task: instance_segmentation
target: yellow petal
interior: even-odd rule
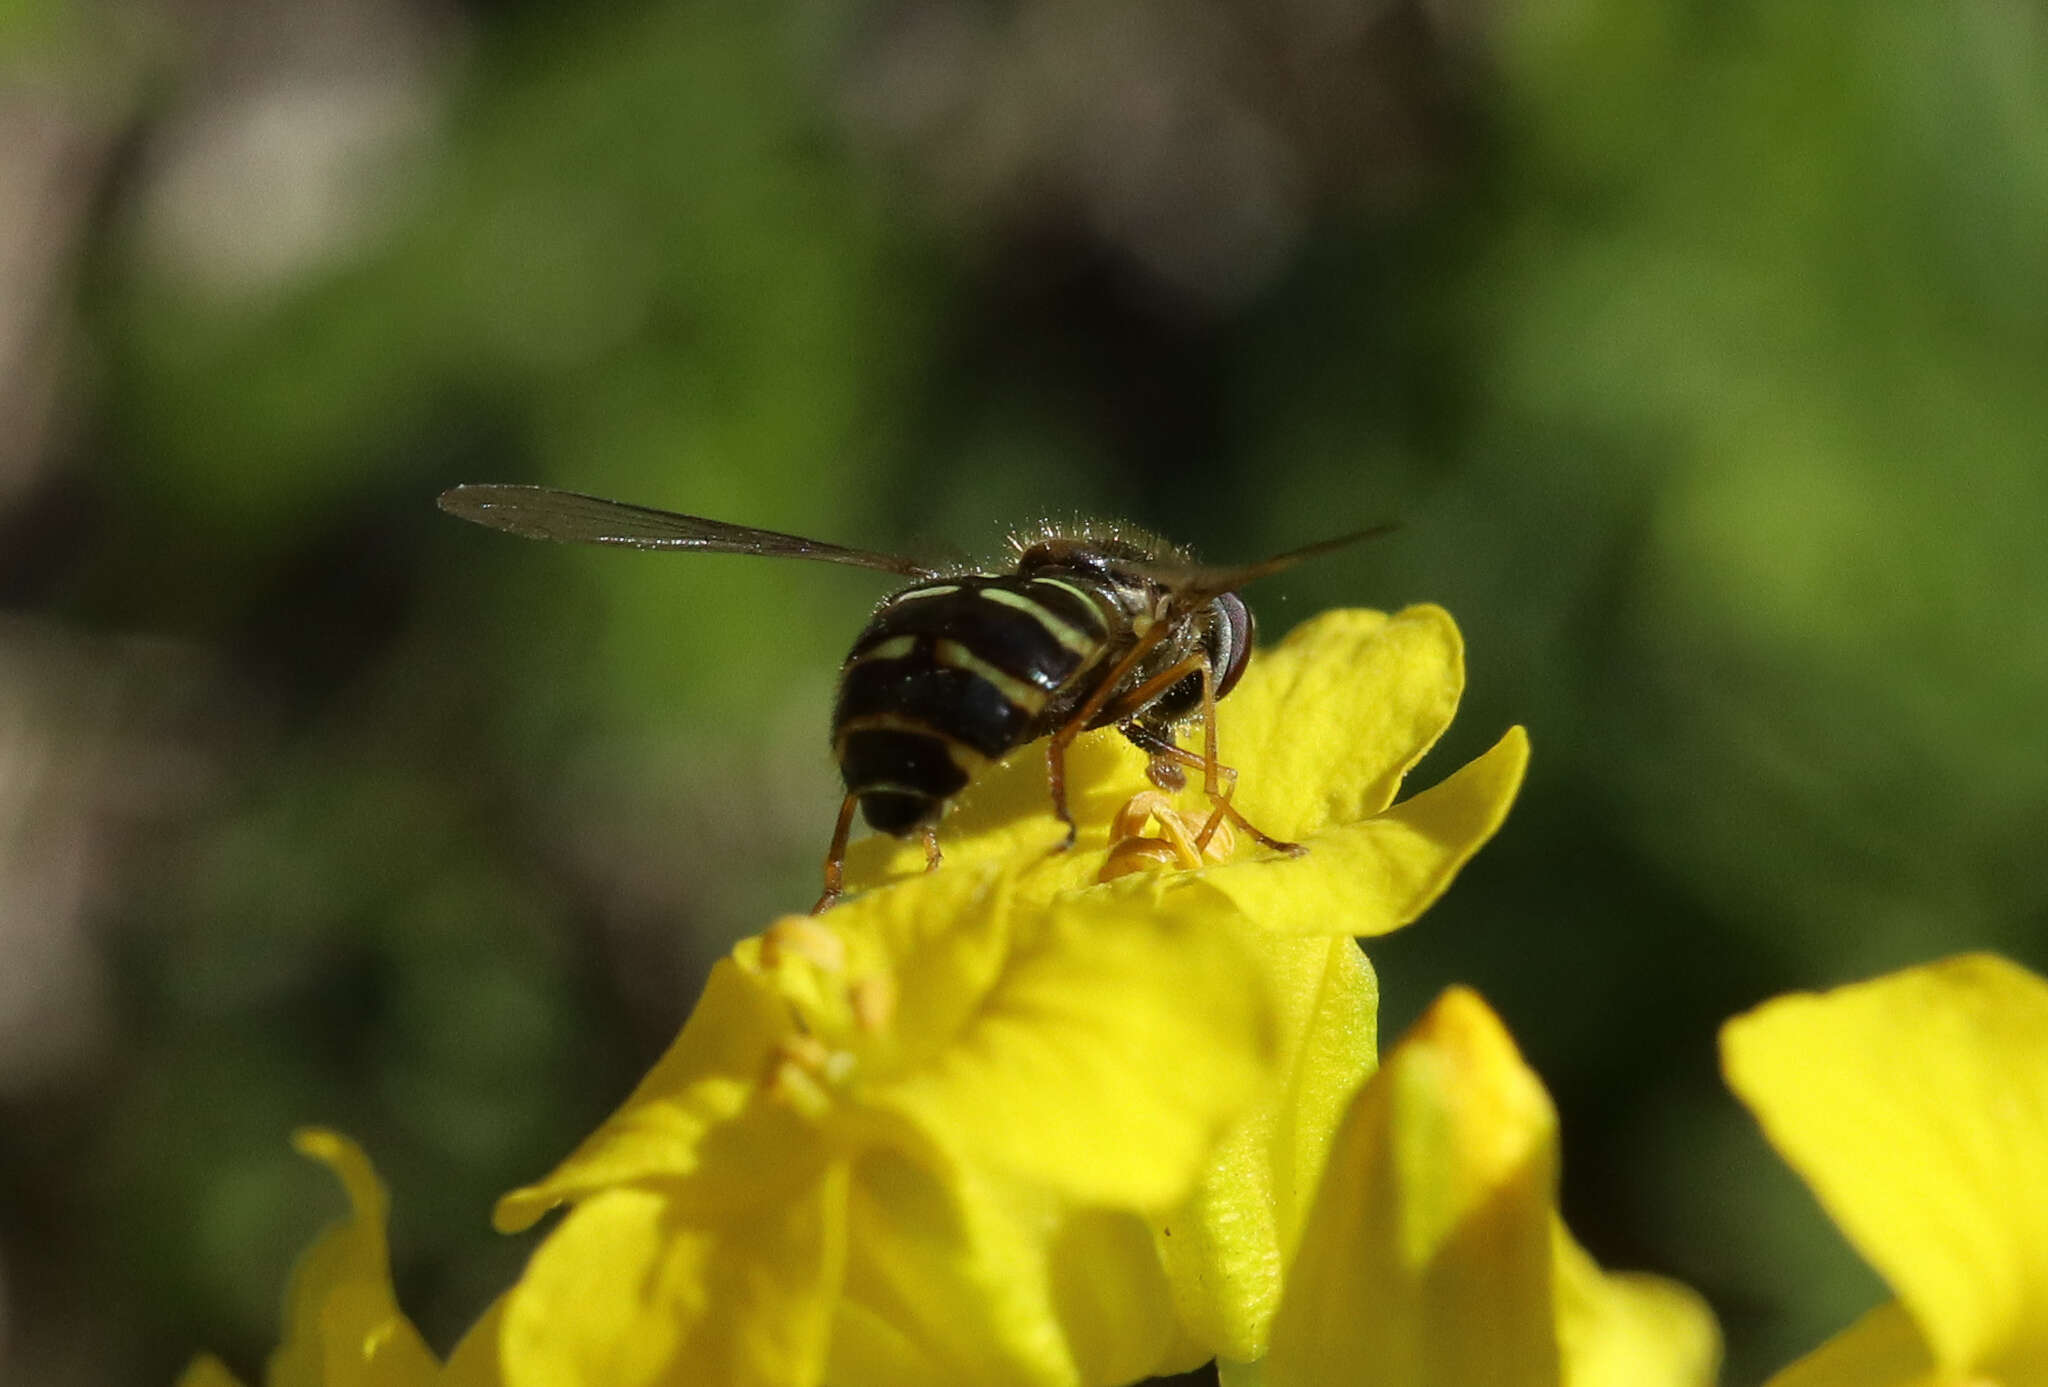
[[[1060,1190],[1073,1202],[1161,1212],[1188,1196],[1210,1147],[1272,1073],[1277,1047],[1272,988],[1233,908],[1199,883],[1137,883],[1137,890],[1086,894],[1057,901],[1029,937],[1016,940],[1001,969],[945,1042],[899,1074],[860,1086],[861,1104],[904,1118],[965,1165]],[[901,1007],[915,1012],[914,988],[906,981]]]
[[[348,1219],[328,1229],[302,1257],[294,1271],[286,1303],[284,1339],[269,1361],[267,1379],[271,1387],[342,1387],[359,1383],[395,1387],[432,1382],[439,1366],[412,1324],[399,1312],[391,1285],[386,1236],[387,1197],[365,1154],[348,1139],[323,1129],[306,1129],[294,1134],[293,1145],[303,1154],[328,1166],[341,1181],[351,1205]]]
[[[1143,1222],[1134,1215],[1075,1207],[1052,1192],[963,1168],[942,1179],[893,1151],[877,1150],[865,1155],[855,1168],[850,1205],[850,1255],[844,1296],[834,1328],[828,1381],[839,1383],[888,1383],[896,1387],[935,1387],[1127,1382],[1145,1376],[1177,1332],[1172,1306]]]
[[[1726,1024],[1721,1039],[1727,1081],[1858,1250],[1888,1281],[1942,1367],[2017,1382],[2048,1381],[2048,1103],[2048,982],[1996,956],[1972,954],[1829,992],[1782,997]]]
[[[1711,1387],[1718,1377],[1721,1337],[1712,1313],[1697,1294],[1681,1284],[1645,1274],[1603,1272],[1557,1221],[1554,1225],[1556,1311],[1564,1387]]]
[[[1052,814],[1045,739],[1029,743],[982,770],[948,809],[937,830],[946,861],[939,874],[958,866],[1040,859],[1046,878],[1035,886],[1037,895],[1093,882],[1101,863],[1089,858],[1107,846],[1109,822],[1131,796],[1150,787],[1145,777],[1146,756],[1114,728],[1103,728],[1077,737],[1067,752],[1066,766],[1069,806],[1078,830],[1077,849],[1051,858],[1046,854],[1065,837],[1065,829]],[[921,844],[876,834],[854,841],[847,855],[846,880],[851,890],[866,891],[891,883],[908,884],[924,876],[926,864]]]
[[[1130,1213],[1106,1210],[1083,1210],[1069,1214],[1046,1245],[1050,1285],[1061,1331],[1075,1362],[1079,1380],[1086,1383],[1127,1383],[1160,1373],[1189,1370],[1208,1360],[1207,1352],[1177,1359],[1171,1355],[1186,1352],[1170,1289],[1155,1252],[1150,1223]]]
[[[502,1336],[506,1297],[501,1296],[464,1335],[449,1356],[440,1379],[440,1387],[499,1387],[506,1379],[502,1358]]]
[[[717,1133],[728,1150],[751,1134],[771,1149],[778,1140],[800,1141],[797,1114],[759,1101],[760,1082],[777,1041],[789,1030],[788,1010],[771,991],[728,959],[717,964],[680,1035],[615,1114],[544,1180],[503,1196],[494,1212],[494,1223],[502,1232],[521,1232],[557,1204],[622,1184],[650,1180],[676,1180],[705,1174],[707,1138]],[[755,1196],[743,1182],[719,1184],[705,1192],[705,1199],[745,1201]],[[752,1122],[736,1134],[730,1130],[739,1115],[751,1112]],[[713,1160],[710,1175],[715,1180],[722,1174]]]
[[[1237,804],[1261,828],[1279,838],[1299,840],[1327,826],[1368,818],[1391,804],[1402,779],[1452,721],[1464,683],[1462,638],[1450,616],[1440,607],[1420,604],[1392,616],[1368,610],[1334,610],[1310,619],[1251,664],[1236,690],[1218,705],[1219,757],[1241,770]]]
[[[868,894],[827,914],[822,921],[843,943],[848,955],[842,982],[886,972],[893,1001],[887,1021],[866,1034],[840,1035],[834,1040],[861,1048],[867,1071],[892,1072],[915,1068],[942,1057],[981,1010],[1011,961],[1017,930],[1033,926],[1042,918],[1043,904],[1020,900],[1019,878],[1031,869],[1026,865],[946,864],[941,871]]]
[[[501,1231],[519,1232],[556,1205],[624,1184],[662,1182],[673,1200],[688,1200],[711,1212],[776,1196],[783,1163],[778,1151],[812,1149],[826,1137],[818,1114],[802,1112],[763,1088],[785,1046],[819,1018],[818,996],[829,980],[800,956],[776,965],[766,935],[744,941],[714,968],[680,1035],[620,1108],[546,1178],[501,1198],[493,1217]],[[943,1049],[981,1000],[1005,959],[1015,915],[1014,874],[964,866],[863,896],[821,918],[783,921],[823,935],[822,943],[847,956],[847,971],[837,979],[842,993],[867,970],[886,971],[897,997],[879,1035],[830,1037],[834,1042],[859,1040],[882,1066],[913,1064]],[[833,1021],[843,1030],[853,1025],[851,1015]]]
[[[1373,818],[1332,828],[1309,839],[1305,855],[1244,860],[1207,870],[1203,876],[1263,927],[1277,932],[1377,936],[1412,922],[1446,890],[1458,871],[1501,825],[1521,784],[1528,757],[1528,735],[1519,727],[1511,729],[1492,749],[1439,784]]]
[[[1369,1387],[1464,1387],[1481,1382],[1505,1387],[1553,1387],[1561,1378],[1552,1300],[1552,1222],[1556,1171],[1556,1116],[1539,1081],[1523,1064],[1505,1030],[1476,994],[1455,987],[1440,998],[1353,1101],[1335,1144],[1274,1324],[1263,1376],[1272,1387],[1316,1387],[1334,1382]]]
[[[823,1374],[831,1307],[839,1286],[845,1252],[845,1166],[827,1167],[806,1195],[763,1204],[713,1227],[685,1220],[658,1190],[623,1186],[582,1201],[544,1242],[505,1301],[501,1341],[506,1381],[517,1387],[635,1387],[660,1383],[717,1383],[724,1387],[812,1387]]]
[[[1765,1387],[1988,1387],[1982,1380],[1970,1384],[1958,1375],[1937,1369],[1922,1335],[1899,1302],[1891,1302],[1870,1313],[1812,1353],[1770,1379]]]
[[[241,1387],[240,1383],[219,1359],[210,1354],[201,1354],[190,1362],[177,1380],[176,1387]]]
[[[1286,1077],[1234,1126],[1217,1148],[1198,1190],[1161,1225],[1156,1243],[1184,1325],[1207,1355],[1246,1361],[1262,1356],[1281,1295],[1283,1269],[1296,1244],[1344,1109],[1375,1066],[1379,986],[1369,963],[1352,939],[1301,938],[1273,940],[1268,951],[1281,999],[1280,1033],[1285,1040],[1278,1071]]]

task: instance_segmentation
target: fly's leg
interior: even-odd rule
[[[1077,830],[1067,802],[1065,779],[1065,750],[1073,735],[1067,730],[1073,723],[1056,731],[1048,741],[1047,754],[1048,786],[1055,815],[1065,828],[1065,835],[1054,851],[1063,852],[1071,848],[1076,840]]]
[[[1055,815],[1065,827],[1065,838],[1053,851],[1062,852],[1070,850],[1076,841],[1077,831],[1067,800],[1064,756],[1069,746],[1103,708],[1116,686],[1168,634],[1169,624],[1162,620],[1154,623],[1104,677],[1086,701],[1050,735],[1047,752],[1048,782]],[[1159,681],[1147,682],[1146,689]]]
[[[821,913],[832,905],[843,892],[843,866],[854,812],[857,805],[857,796],[849,792],[843,801],[823,869],[824,891],[811,910],[812,915]]]
[[[1177,746],[1168,735],[1137,724],[1126,725],[1124,732],[1153,758],[1147,773],[1155,784],[1162,784],[1162,778],[1184,780],[1181,769],[1203,771],[1203,791],[1214,807],[1202,830],[1195,837],[1196,846],[1204,849],[1225,820],[1267,848],[1293,856],[1303,856],[1307,850],[1302,844],[1276,839],[1249,821],[1231,802],[1237,785],[1237,769],[1221,762],[1216,755],[1215,703],[1208,661],[1202,660],[1200,666],[1203,678],[1204,751],[1199,754]]]

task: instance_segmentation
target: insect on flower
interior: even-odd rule
[[[1236,772],[1216,759],[1215,703],[1238,682],[1253,646],[1255,622],[1236,590],[1251,581],[1393,528],[1379,525],[1243,566],[1209,566],[1154,538],[1118,525],[1048,526],[1013,536],[1014,562],[1005,573],[954,572],[910,559],[536,486],[458,485],[438,497],[441,510],[519,536],[556,541],[812,559],[878,570],[916,580],[881,603],[845,658],[832,725],[833,746],[846,791],[824,866],[823,910],[841,894],[845,851],[856,806],[871,827],[900,838],[919,835],[932,868],[941,860],[935,828],[946,806],[985,764],[1045,737],[1050,796],[1070,848],[1076,838],[1065,786],[1065,752],[1080,732],[1113,725],[1148,756],[1148,777],[1161,789],[1180,790],[1190,769],[1199,769],[1213,810],[1193,841],[1198,853],[1227,820],[1270,849],[1302,851],[1261,832],[1230,804]],[[1175,731],[1199,717],[1205,734],[1201,753],[1180,748]]]

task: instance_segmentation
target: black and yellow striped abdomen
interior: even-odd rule
[[[856,641],[844,666],[833,725],[834,747],[848,793],[857,797],[868,824],[881,831],[903,836],[931,823],[984,764],[1049,731],[1078,706],[1104,668],[1103,656],[1123,627],[1111,592],[1082,579],[967,576],[910,588],[883,604]]]

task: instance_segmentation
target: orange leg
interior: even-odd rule
[[[824,888],[823,893],[811,909],[811,914],[819,914],[831,906],[843,892],[843,865],[857,799],[856,795],[848,794],[843,801],[823,869]]]
[[[1213,675],[1205,656],[1197,656],[1203,680],[1204,751],[1199,755],[1179,747],[1167,735],[1141,730],[1140,744],[1155,760],[1203,772],[1203,791],[1216,807],[1195,840],[1196,847],[1204,849],[1222,822],[1226,819],[1264,846],[1297,857],[1307,851],[1299,844],[1276,839],[1253,825],[1231,802],[1237,783],[1237,770],[1220,762],[1216,754],[1216,729]]]
[[[921,841],[925,852],[927,872],[935,871],[941,863],[942,857],[935,828],[928,825],[920,830]]]
[[[1163,635],[1166,629],[1163,621],[1148,633],[1148,638],[1124,658],[1087,703],[1054,734],[1048,748],[1048,772],[1056,813],[1067,826],[1067,836],[1056,851],[1071,849],[1077,833],[1065,799],[1064,758],[1066,746],[1108,702],[1109,691]],[[1109,720],[1121,722],[1114,710],[1128,708],[1135,714],[1197,669],[1208,670],[1206,653],[1198,651],[1117,700]]]
[[[1055,814],[1066,827],[1065,839],[1053,851],[1064,852],[1074,845],[1077,831],[1067,803],[1065,779],[1065,756],[1068,746],[1084,730],[1108,701],[1116,685],[1167,635],[1169,624],[1162,619],[1155,623],[1114,666],[1089,697],[1050,737],[1047,750],[1048,782]]]
[[[1218,790],[1204,790],[1216,807],[1195,840],[1198,846],[1205,846],[1220,822],[1226,819],[1266,847],[1295,856],[1303,855],[1308,850],[1300,844],[1277,839],[1257,828],[1230,802],[1236,785],[1236,770],[1218,761],[1214,768],[1222,783]],[[1156,748],[1148,746],[1148,750],[1164,759],[1193,768],[1203,768],[1203,758],[1178,747]]]
[[[1229,778],[1228,787],[1219,791],[1220,764],[1217,757],[1217,737],[1213,671],[1210,662],[1204,657],[1201,666],[1201,705],[1204,729],[1204,793],[1217,807],[1197,836],[1196,843],[1198,849],[1206,848],[1211,838],[1231,811],[1230,799],[1236,787],[1235,772]],[[1236,820],[1262,842],[1271,845],[1274,841],[1254,829],[1239,815]]]

